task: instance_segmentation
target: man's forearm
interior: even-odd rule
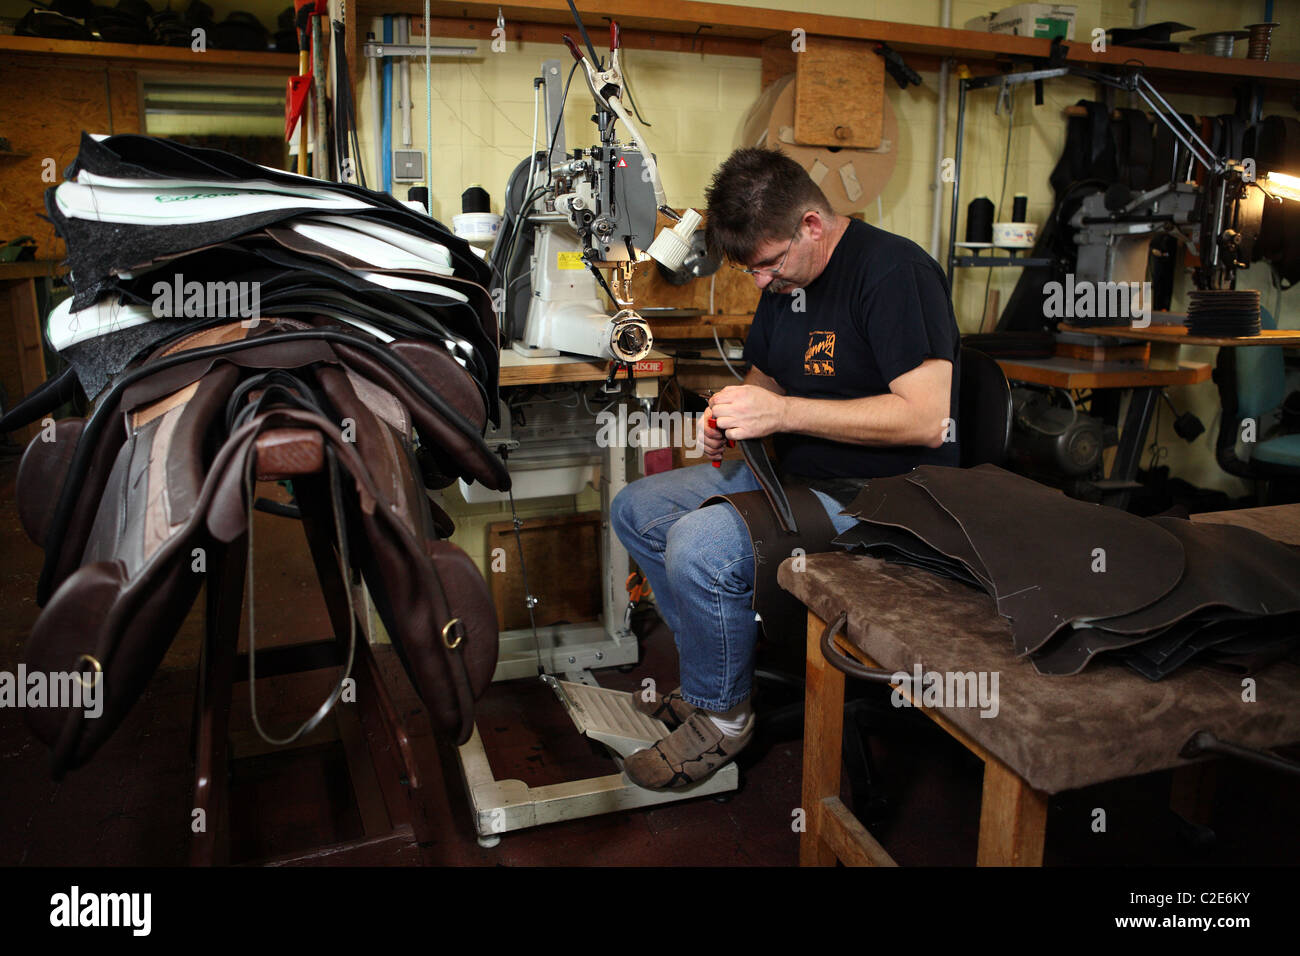
[[[916,411],[906,400],[895,394],[883,394],[855,399],[833,400],[786,397],[782,431],[804,434],[850,444],[871,445],[921,445],[936,447],[943,442],[943,421],[918,421]]]

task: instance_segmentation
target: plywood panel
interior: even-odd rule
[[[37,257],[61,259],[66,254],[62,240],[56,238],[52,225],[42,219],[44,190],[62,180],[63,172],[76,156],[82,131],[115,133],[141,132],[136,71],[91,64],[53,65],[48,61],[17,57],[0,60],[0,102],[4,103],[3,133],[16,151],[27,157],[0,164],[0,236],[32,235],[38,241]],[[54,182],[49,180],[47,159],[53,159]]]
[[[884,62],[868,41],[818,36],[806,38],[807,48],[796,57],[796,82],[794,132],[795,142],[802,145],[875,149],[880,146],[883,133]]]
[[[555,517],[525,519],[519,531],[530,590],[539,601],[534,613],[538,627],[564,621],[576,623],[598,620],[601,611],[599,537],[601,517],[599,511]],[[503,630],[529,627],[522,572],[512,522],[491,523],[487,528],[489,555],[497,548],[504,549],[504,571],[491,572],[488,577],[497,611],[499,629]]]
[[[713,276],[694,280],[682,286],[675,286],[664,279],[655,261],[645,261],[636,264],[632,288],[635,308],[663,308],[696,309],[709,316],[751,316],[758,303],[760,293],[752,278],[724,263]],[[672,227],[672,222],[661,213],[656,228]],[[691,319],[676,318],[669,320],[674,325],[690,323]],[[698,322],[702,329],[706,322],[702,317]],[[712,337],[706,328],[703,332],[704,337]],[[707,220],[701,222],[702,229]]]

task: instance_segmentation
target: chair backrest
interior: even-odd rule
[[[1257,419],[1282,405],[1286,393],[1286,375],[1283,348],[1275,346],[1251,346],[1232,349],[1236,367],[1237,414],[1240,419],[1251,418]],[[1262,329],[1275,329],[1278,324],[1268,309],[1260,307],[1260,323]]]
[[[960,357],[961,364],[958,398],[958,423],[962,468],[987,463],[1002,465],[1009,450],[1012,419],[1012,405],[1010,389],[1005,376],[997,362],[985,353],[963,346]]]

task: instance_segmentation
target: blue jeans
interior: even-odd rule
[[[726,504],[699,509],[699,505],[711,495],[756,490],[760,487],[744,461],[725,461],[720,469],[705,463],[634,480],[614,498],[609,511],[614,530],[651,584],[660,614],[675,636],[679,653],[682,696],[690,705],[722,713],[742,703],[750,695],[757,639],[757,624],[752,606],[754,565],[752,544],[744,524],[734,509]],[[838,533],[856,524],[856,518],[839,515],[842,506],[827,494],[816,492]]]

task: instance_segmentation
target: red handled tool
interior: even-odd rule
[[[708,424],[710,428],[717,429],[717,422],[715,417],[710,417]],[[713,467],[720,468],[721,464],[721,460],[720,459],[712,461]],[[735,444],[734,440],[727,439],[727,447],[734,448]]]

